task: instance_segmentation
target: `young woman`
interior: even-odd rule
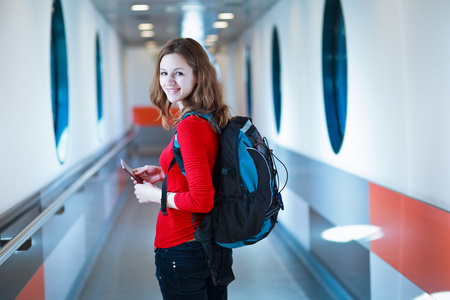
[[[199,213],[195,219],[196,227],[201,223],[201,213],[207,213],[212,209],[214,202],[214,190],[212,180],[212,174],[219,145],[219,133],[230,117],[229,107],[224,103],[222,88],[215,70],[202,46],[192,39],[179,38],[170,41],[165,45],[159,54],[150,89],[150,97],[152,104],[160,110],[163,126],[168,130],[170,121],[174,121],[177,127],[177,136],[183,159],[185,170],[184,175],[176,163],[168,173],[169,165],[174,157],[173,150],[174,138],[160,156],[160,166],[145,166],[135,169],[136,174],[141,176],[146,181],[142,184],[135,184],[135,194],[140,203],[161,202],[161,190],[153,185],[167,177],[167,215],[159,213],[156,226],[155,253],[156,274],[164,299],[227,299],[227,286],[234,278],[231,269],[231,250],[213,244],[214,262],[218,270],[219,282],[217,286],[213,285],[210,271],[202,244],[194,239],[193,213]],[[176,104],[181,111],[178,117],[171,115],[170,108]],[[195,114],[206,115],[210,117],[209,121]]]

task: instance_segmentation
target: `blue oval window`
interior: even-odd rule
[[[53,121],[57,153],[60,163],[64,162],[67,153],[68,135],[69,101],[68,70],[64,20],[61,4],[60,0],[54,0],[52,10],[51,33],[51,83],[52,99]]]
[[[98,134],[100,141],[103,137],[104,129],[103,123],[103,108],[102,85],[102,71],[101,52],[100,39],[98,34],[97,33],[96,42],[96,77],[97,99],[97,118],[98,130]]]
[[[278,34],[275,27],[273,31],[272,44],[272,82],[273,96],[275,119],[277,132],[281,131],[280,130],[281,105],[281,73],[280,54]]]
[[[347,65],[346,42],[345,27],[343,14],[341,4],[339,0],[327,0],[325,5],[323,31],[322,60],[323,86],[326,118],[329,137],[333,150],[336,154],[340,151],[345,134],[345,130],[347,111]]]
[[[252,115],[252,92],[251,87],[252,83],[251,79],[251,55],[250,48],[246,48],[246,54],[245,52],[246,61],[246,65],[247,85],[247,96],[248,112],[248,116],[251,117]]]

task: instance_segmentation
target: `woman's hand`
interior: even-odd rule
[[[135,192],[134,192],[140,204],[141,203],[151,203],[149,202],[161,203],[161,189],[146,181],[145,180],[143,184],[135,184],[134,189],[135,187]]]
[[[160,167],[154,166],[145,165],[145,166],[139,168],[133,169],[133,170],[137,176],[138,175],[143,178],[143,179],[149,183],[154,184],[164,179],[165,175],[163,171]]]
[[[141,203],[150,203],[152,202],[161,204],[161,197],[162,193],[161,189],[146,181],[142,184],[137,184],[136,181],[134,186],[135,190],[135,194],[140,204]],[[169,208],[178,209],[175,203],[175,197],[176,193],[167,192],[167,207]]]

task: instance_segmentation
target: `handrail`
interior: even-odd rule
[[[101,166],[102,167],[134,139],[137,131],[131,131],[109,151],[91,167],[87,170],[73,183],[50,205],[23,229],[8,242],[5,246],[0,249],[0,266],[13,254],[19,249],[21,245],[46,223],[63,205],[66,200],[75,192],[84,185],[84,183],[100,170]]]

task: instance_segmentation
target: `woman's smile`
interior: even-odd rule
[[[166,92],[170,94],[175,94],[181,89],[176,88],[178,89],[172,88],[166,88]]]

